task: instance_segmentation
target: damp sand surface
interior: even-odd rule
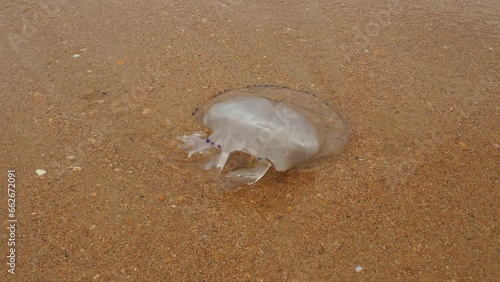
[[[0,4],[0,94],[0,168],[7,188],[7,169],[16,170],[16,255],[16,276],[7,273],[7,238],[0,242],[3,260],[0,276],[1,281],[341,281],[495,281],[500,275],[499,235],[500,121],[500,7],[497,1],[465,2],[339,1],[152,1],[147,5],[131,0],[82,3],[75,1],[11,1]],[[314,94],[340,114],[350,127],[350,141],[344,152],[322,167],[306,171],[268,172],[258,183],[239,190],[223,191],[214,175],[196,167],[196,158],[188,159],[176,140],[176,136],[205,130],[190,113],[209,102],[217,93],[250,85],[278,85]],[[1,216],[7,220],[7,190],[0,194]],[[1,238],[9,236],[5,227]]]

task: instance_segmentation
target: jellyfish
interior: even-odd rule
[[[239,178],[248,184],[253,184],[263,177],[272,165],[277,171],[283,171],[308,167],[329,156],[338,155],[348,143],[349,137],[349,130],[345,123],[338,114],[327,105],[311,94],[276,86],[254,86],[241,89],[227,91],[219,94],[209,103],[193,113],[199,122],[210,129],[212,133],[208,137],[202,133],[196,133],[177,137],[184,143],[180,146],[188,151],[188,158],[197,153],[206,154],[215,151],[217,152],[205,166],[206,170],[215,169],[222,173],[230,156],[233,152],[243,152],[252,157],[252,161],[243,167],[227,173],[227,177]]]

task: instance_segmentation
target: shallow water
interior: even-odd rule
[[[3,173],[13,168],[18,172],[17,213],[19,217],[16,246],[19,253],[16,279],[22,281],[124,280],[203,281],[496,281],[500,274],[498,250],[499,156],[500,7],[497,0],[469,1],[242,1],[227,0],[183,1],[95,1],[1,1],[0,5],[0,92],[2,96],[0,117],[0,167]],[[175,136],[208,130],[190,115],[195,107],[211,103],[214,93],[255,85],[283,85],[296,91],[308,91],[342,115],[350,130],[350,142],[341,155],[312,170],[279,172],[271,170],[257,183],[239,190],[221,193],[220,184],[206,171],[191,168],[204,162],[196,155],[190,161],[178,146]],[[13,280],[3,266],[0,281]],[[37,176],[36,169],[48,171],[44,176]]]

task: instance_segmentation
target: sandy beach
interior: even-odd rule
[[[500,274],[500,5],[497,0],[471,1],[251,1],[235,0],[177,1],[96,1],[39,0],[0,2],[0,126],[1,218],[5,221],[0,243],[2,281],[498,281]],[[176,137],[198,131],[210,133],[190,115],[197,108],[210,102],[217,93],[253,85],[277,85],[314,94],[338,112],[350,127],[350,141],[342,154],[308,171],[269,172],[256,184],[233,190],[223,189],[218,174],[198,168],[200,158],[187,158]]]

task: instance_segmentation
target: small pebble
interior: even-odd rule
[[[186,201],[185,197],[181,196],[176,199],[176,204],[178,205],[185,202]]]
[[[91,225],[89,229],[92,230],[96,229],[96,225]]]
[[[179,170],[180,168],[172,164],[168,163],[166,163],[166,166],[170,168],[175,170]]]
[[[466,144],[463,142],[459,142],[460,147],[464,150],[467,150],[468,148],[467,144]]]
[[[37,169],[35,172],[40,176],[42,176],[46,174],[48,172],[45,170],[41,169]]]
[[[143,114],[146,115],[151,113],[151,110],[147,108],[148,109],[144,109],[143,112]]]
[[[159,198],[160,201],[165,201],[166,200],[166,196],[162,195],[160,195]]]
[[[82,167],[78,166],[76,166],[72,168],[73,172],[81,172],[82,171]]]
[[[80,56],[80,54],[75,54],[74,53],[73,58],[79,58]]]
[[[356,272],[360,272],[364,269],[360,266],[356,266],[355,269]]]
[[[74,160],[75,158],[75,156],[71,155],[66,157],[68,158],[66,159],[70,160]]]

